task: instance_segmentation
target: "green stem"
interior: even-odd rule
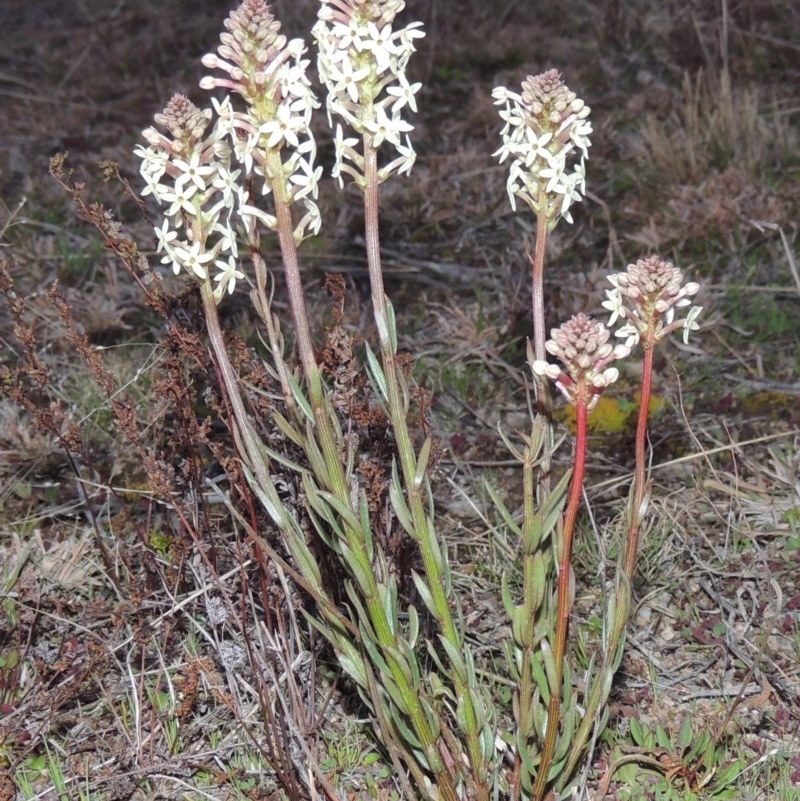
[[[633,500],[629,512],[629,527],[623,567],[629,583],[632,583],[637,556],[640,531],[647,504],[646,500],[649,494],[649,483],[647,479],[647,467],[646,448],[650,401],[652,390],[653,363],[655,339],[652,327],[646,333],[647,340],[643,342],[644,352],[644,360],[640,407],[638,416],[635,449],[635,471]]]
[[[546,333],[546,325],[544,309],[544,265],[548,232],[547,205],[548,199],[543,187],[540,187],[540,194],[539,198],[540,210],[537,216],[537,229],[533,256],[531,260],[532,274],[532,312],[534,353],[537,360],[545,361],[547,356],[545,347]],[[542,385],[547,387],[547,379],[541,378]]]
[[[323,388],[321,376],[314,352],[300,271],[297,247],[294,237],[294,227],[291,211],[291,202],[287,192],[282,159],[279,150],[267,150],[266,155],[265,173],[269,178],[274,198],[277,223],[277,229],[298,350],[302,367],[309,391],[312,408],[321,407],[323,402]]]
[[[352,511],[355,518],[359,519],[359,508],[354,505],[332,421],[332,411],[326,397],[320,371],[314,353],[309,326],[290,205],[283,177],[283,167],[279,152],[270,150],[267,155],[266,172],[272,179],[278,233],[300,358],[314,416],[314,426],[322,451],[330,490],[341,503]],[[455,785],[438,751],[437,737],[417,692],[409,678],[411,674],[402,657],[405,652],[384,608],[370,557],[365,533],[343,522],[347,545],[358,565],[352,572],[357,582],[378,642],[389,666],[392,677],[408,707],[412,727],[437,778],[442,796],[447,801],[456,801]]]
[[[274,492],[274,485],[269,474],[269,464],[249,423],[246,409],[239,388],[238,378],[231,364],[223,339],[216,302],[213,296],[213,290],[210,282],[206,280],[200,286],[201,296],[209,339],[218,367],[222,375],[223,383],[232,409],[235,432],[243,448],[250,467],[260,486],[267,492],[271,487]]]
[[[547,357],[545,343],[547,335],[544,305],[544,268],[547,238],[549,233],[548,212],[549,197],[546,191],[546,182],[539,182],[539,211],[537,215],[537,229],[533,256],[531,260],[532,272],[531,280],[532,298],[533,341],[535,360],[545,361]],[[554,440],[552,429],[552,413],[553,401],[550,385],[545,377],[534,374],[536,405],[537,414],[548,422],[548,438],[539,464],[540,478],[540,502],[549,494],[551,483],[551,462]]]
[[[553,654],[555,667],[555,677],[551,686],[545,739],[532,798],[539,801],[543,798],[547,785],[548,775],[554,756],[560,719],[563,676],[569,618],[572,604],[573,586],[571,555],[574,533],[582,496],[586,465],[588,424],[587,396],[584,379],[579,378],[576,389],[576,446],[574,470],[571,481],[570,492],[563,524],[563,534],[558,545],[558,574],[556,630]]]
[[[445,554],[440,547],[426,510],[422,491],[426,483],[416,481],[417,461],[407,423],[407,411],[401,389],[390,326],[388,305],[384,287],[379,240],[379,189],[377,151],[365,138],[365,180],[364,195],[366,247],[373,306],[378,333],[387,393],[388,406],[416,541],[420,548],[427,586],[431,593],[435,614],[443,635],[459,653],[463,653],[464,641],[457,627],[448,601],[449,585]],[[487,780],[480,740],[480,726],[473,702],[472,691],[462,665],[453,665],[453,679],[458,699],[463,705],[468,753],[478,801],[488,800]]]
[[[537,536],[535,527],[541,522],[536,509],[536,480],[537,463],[546,440],[549,427],[546,419],[538,413],[533,420],[530,439],[526,446],[522,465],[523,477],[523,509],[522,544],[523,577],[522,600],[526,624],[516,644],[522,649],[521,668],[518,690],[518,730],[524,740],[529,742],[535,734],[534,719],[534,701],[535,683],[531,668],[537,644],[534,635],[536,621],[540,611],[540,603],[538,599],[542,597],[542,588],[536,584],[542,579],[535,573],[536,556],[547,559],[549,549],[542,542],[542,532]],[[517,753],[517,774],[523,771],[522,755]]]

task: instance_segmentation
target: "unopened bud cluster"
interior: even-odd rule
[[[571,404],[585,403],[590,410],[595,405],[601,393],[618,378],[619,373],[616,367],[609,366],[613,362],[630,354],[630,347],[626,344],[613,345],[609,341],[611,332],[603,323],[581,313],[551,331],[551,337],[545,344],[546,350],[560,361],[564,367],[544,361],[532,361],[533,373],[550,378]]]
[[[614,274],[608,277],[614,288],[606,292],[607,299],[602,305],[611,312],[610,326],[619,318],[627,319],[627,324],[618,329],[617,336],[624,337],[629,341],[637,342],[647,331],[652,331],[654,341],[658,341],[676,328],[684,328],[684,341],[688,342],[689,332],[699,328],[696,320],[703,308],[699,306],[691,306],[685,318],[675,321],[675,309],[692,305],[691,297],[699,291],[699,284],[693,282],[683,283],[684,273],[670,262],[653,255],[629,265],[625,272]]]
[[[408,60],[415,49],[414,40],[425,35],[417,22],[393,30],[394,17],[406,6],[402,0],[323,0],[317,22],[312,32],[317,41],[319,74],[328,91],[327,105],[329,124],[333,125],[333,117],[339,118],[372,148],[379,148],[385,141],[393,146],[399,155],[379,169],[378,180],[384,182],[392,173],[409,173],[416,157],[407,133],[414,128],[401,116],[404,109],[417,110],[415,95],[422,84],[409,83],[405,73]],[[346,136],[341,124],[337,123],[335,133],[336,162],[333,173],[342,184],[343,174],[348,174],[363,188],[365,184],[363,155],[357,150],[358,138]]]
[[[498,86],[493,92],[495,104],[503,107],[499,114],[506,124],[501,132],[504,145],[495,153],[501,163],[510,158],[507,188],[512,207],[516,210],[516,197],[523,199],[537,215],[546,212],[550,231],[562,217],[571,223],[572,219],[569,209],[574,202],[580,201],[585,193],[585,167],[592,129],[588,117],[590,110],[563,82],[558,71],[550,70],[536,76],[530,76],[522,83],[521,94]]]

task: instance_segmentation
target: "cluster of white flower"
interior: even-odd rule
[[[395,31],[392,27],[395,15],[405,6],[401,0],[323,0],[317,21],[312,31],[318,45],[318,65],[320,76],[328,90],[327,106],[329,123],[333,128],[333,116],[339,117],[373,149],[388,141],[399,155],[379,169],[378,178],[383,181],[394,173],[409,173],[416,157],[407,133],[414,128],[401,117],[406,106],[416,113],[416,95],[422,84],[408,82],[405,72],[408,61],[415,49],[414,40],[424,36],[418,21]],[[363,188],[365,184],[363,155],[357,151],[358,138],[346,137],[341,124],[337,124],[335,131],[336,162],[333,173],[342,185],[342,174],[348,174]]]
[[[272,194],[275,204],[303,203],[304,212],[293,228],[296,243],[318,232],[322,223],[316,200],[322,169],[314,166],[316,145],[310,126],[313,109],[319,107],[306,74],[310,61],[302,58],[306,48],[301,39],[287,40],[264,0],[245,0],[224,22],[228,31],[222,34],[218,51],[204,56],[201,63],[208,68],[223,70],[228,77],[205,76],[199,84],[204,89],[225,88],[241,95],[248,105],[244,112],[235,111],[228,98],[215,106],[219,119],[220,134],[230,139],[236,159],[243,168],[246,177],[258,176],[262,179],[261,192],[264,196]],[[277,226],[277,217],[248,202],[239,209],[243,218],[255,217],[273,231]]]
[[[142,133],[149,146],[136,148],[146,186],[143,195],[151,194],[165,208],[163,222],[156,230],[162,263],[171,264],[176,275],[183,271],[200,281],[215,280],[214,296],[217,302],[245,276],[238,268],[237,219],[248,232],[257,220],[274,231],[278,225],[277,216],[258,206],[244,187],[246,178],[261,177],[261,195],[272,195],[273,203],[287,208],[298,201],[304,208],[292,231],[297,243],[320,230],[320,213],[315,201],[322,169],[313,167],[317,148],[310,127],[312,110],[318,106],[305,73],[310,62],[302,58],[305,48],[300,39],[286,41],[265,0],[245,0],[226,20],[218,53],[204,56],[203,65],[228,73],[222,78],[207,76],[200,82],[203,89],[223,88],[241,95],[247,103],[246,111],[235,111],[229,94],[220,101],[212,100],[213,109],[200,110],[183,95],[176,95],[154,121],[170,135],[151,127]]]
[[[675,329],[682,328],[684,342],[688,342],[690,331],[699,329],[697,319],[702,311],[702,306],[692,306],[692,298],[701,288],[696,282],[683,283],[683,272],[670,262],[652,255],[627,266],[627,271],[607,276],[614,288],[606,291],[607,300],[601,304],[612,314],[608,325],[612,325],[620,318],[629,321],[617,330],[616,335],[625,338],[628,344],[637,343],[642,335],[652,329],[654,340],[659,340]],[[675,309],[691,305],[685,318],[675,321]]]
[[[152,194],[159,204],[166,207],[162,224],[155,228],[162,263],[171,265],[176,276],[182,271],[199,280],[206,281],[212,277],[215,282],[214,296],[218,303],[226,291],[232,292],[236,281],[245,277],[237,268],[238,252],[231,218],[236,205],[246,203],[246,193],[237,183],[238,171],[231,171],[231,151],[221,138],[218,123],[209,135],[204,136],[212,118],[211,109],[201,111],[183,95],[175,95],[154,121],[169,132],[168,136],[151,127],[142,132],[148,147],[138,146],[134,151],[142,160],[140,171],[146,185],[142,195]]]
[[[496,105],[503,106],[500,115],[505,124],[501,132],[504,145],[495,153],[501,163],[511,158],[507,186],[512,208],[516,209],[516,197],[523,199],[537,215],[542,211],[542,202],[546,197],[549,226],[552,231],[560,217],[573,222],[569,209],[573,203],[581,200],[585,193],[585,161],[588,157],[592,127],[588,120],[589,108],[564,85],[557,70],[550,70],[538,76],[531,76],[522,83],[522,93],[513,92],[504,87],[496,87],[492,93]],[[578,160],[570,159],[570,155],[579,155]],[[560,196],[560,203],[549,202]]]

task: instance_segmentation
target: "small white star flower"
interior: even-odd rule
[[[400,134],[413,130],[413,126],[402,120],[399,116],[390,118],[382,105],[375,108],[375,116],[373,120],[365,121],[364,126],[372,135],[372,146],[377,148],[386,140],[397,147],[401,145]]]
[[[416,94],[423,85],[419,82],[410,85],[404,73],[399,76],[399,85],[387,87],[387,95],[397,98],[392,104],[391,109],[393,113],[398,111],[407,105],[415,114],[417,111]]]
[[[606,309],[611,312],[611,316],[608,322],[609,327],[614,325],[617,320],[626,316],[626,309],[622,300],[621,294],[617,288],[610,290],[606,290],[606,295],[607,299],[601,305]]]
[[[221,192],[224,205],[229,208],[234,205],[235,197],[240,185],[237,180],[241,173],[240,169],[232,171],[221,164],[212,182],[212,186]]]
[[[290,190],[293,201],[297,201],[309,195],[316,198],[318,194],[318,183],[322,173],[322,167],[318,167],[314,169],[303,159],[298,162],[299,169],[292,174],[289,179],[291,185]]]
[[[194,242],[188,249],[184,246],[175,247],[175,261],[173,268],[177,274],[180,268],[192,273],[202,280],[208,279],[208,273],[205,265],[214,259],[214,255],[201,249],[201,242]]]
[[[370,75],[370,68],[366,66],[354,70],[351,58],[344,58],[339,63],[330,63],[329,80],[333,85],[331,92],[338,94],[346,94],[354,104],[359,102],[359,83]]]
[[[162,260],[162,264],[172,261],[172,255],[173,248],[172,244],[178,237],[177,231],[172,229],[169,218],[165,217],[161,226],[154,228],[158,242],[156,250],[157,253],[165,252],[165,256]]]
[[[265,147],[272,149],[282,146],[284,142],[294,147],[299,147],[297,132],[305,127],[302,117],[295,116],[289,103],[282,103],[278,108],[275,118],[261,125],[259,129],[260,133],[269,136]]]
[[[180,191],[183,186],[191,184],[198,190],[203,191],[206,189],[206,177],[213,175],[216,170],[214,166],[207,164],[200,165],[200,153],[198,148],[190,156],[188,161],[177,159],[173,160],[172,164],[181,171],[181,175],[176,179],[175,183],[176,191]]]
[[[159,199],[164,202],[172,205],[164,212],[168,217],[177,216],[179,212],[183,211],[192,216],[197,215],[198,211],[197,207],[191,202],[191,198],[195,195],[197,188],[193,183],[179,188],[176,184],[175,190],[169,190],[160,194]]]
[[[219,272],[214,276],[214,280],[217,284],[213,291],[213,296],[218,304],[226,292],[231,295],[234,291],[237,280],[243,280],[245,277],[244,273],[238,270],[235,256],[231,255],[225,260],[214,260],[214,266],[219,268]]]

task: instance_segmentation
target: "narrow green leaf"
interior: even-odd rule
[[[419,617],[416,608],[412,605],[410,605],[407,610],[408,618],[408,633],[407,637],[409,644],[412,648],[416,647],[419,634]]]
[[[715,791],[723,790],[733,783],[741,774],[745,768],[743,764],[736,760],[716,775],[714,783]]]
[[[678,735],[678,742],[682,749],[687,749],[692,742],[693,736],[693,730],[691,721],[688,715],[683,718]]]
[[[640,747],[644,745],[644,733],[640,722],[638,718],[630,718],[629,724],[631,736],[635,744]]]
[[[402,740],[408,747],[414,751],[414,757],[424,769],[429,770],[430,766],[427,756],[424,755],[421,743],[417,736],[408,725],[403,717],[398,714],[396,709],[386,716],[391,719],[392,723],[396,728]]]
[[[337,515],[341,518],[345,525],[353,531],[362,535],[363,533],[360,526],[360,522],[349,505],[342,501],[334,494],[330,492],[319,491],[319,495],[324,501],[327,504],[334,509]]]
[[[321,486],[328,487],[331,485],[330,478],[324,457],[318,446],[314,436],[314,432],[311,423],[307,423],[305,450],[311,469],[316,479]]]
[[[431,641],[427,641],[427,652],[429,657],[435,666],[436,670],[442,676],[449,676],[449,671],[442,661],[439,654]],[[452,694],[446,686],[441,681],[434,672],[430,672],[428,678],[432,688],[436,683],[436,696],[443,695],[452,699]]]
[[[306,418],[313,424],[314,422],[314,413],[299,384],[295,376],[289,373],[288,378],[290,388],[295,399]]]
[[[658,724],[655,731],[656,741],[659,747],[666,749],[672,749],[672,743],[666,731],[662,725]]]
[[[273,484],[263,488],[260,483],[247,465],[243,463],[241,464],[249,485],[253,490],[269,515],[276,524],[281,530],[285,530],[288,526],[286,511],[277,493]]]
[[[495,739],[495,733],[490,725],[485,725],[482,729],[480,734],[481,752],[484,761],[488,764],[492,763],[494,761],[496,748]]]
[[[465,676],[466,672],[463,656],[457,645],[448,641],[443,635],[439,635],[439,640],[446,653],[454,671],[460,676]]]
[[[566,708],[562,710],[561,719],[561,724],[562,728],[558,739],[554,756],[554,764],[563,761],[569,752],[572,744],[575,722],[575,710]],[[562,763],[558,772],[564,767]]]
[[[441,723],[439,718],[436,714],[425,696],[421,695],[419,699],[426,718],[428,722],[429,728],[434,738],[438,738],[441,731]]]
[[[384,613],[389,624],[392,635],[396,636],[398,632],[398,613],[397,588],[395,580],[390,576],[385,584],[378,584],[378,590],[382,603],[384,609]]]
[[[339,550],[343,561],[353,577],[361,593],[365,593],[372,583],[374,579],[372,577],[370,565],[365,566],[362,561],[346,541],[341,540],[339,544]]]
[[[550,686],[548,682],[545,669],[542,661],[539,655],[532,655],[530,662],[530,666],[533,678],[545,704],[549,704],[550,696]]]
[[[384,403],[388,405],[388,394],[385,376],[379,361],[370,347],[368,343],[365,342],[367,361],[368,374],[372,383],[377,389]]]
[[[392,304],[388,297],[386,299],[387,321],[388,331],[393,355],[397,353],[397,336],[395,312]]]
[[[306,473],[303,476],[303,487],[309,508],[321,518],[325,525],[331,529],[339,540],[344,540],[344,533],[338,521],[334,512],[321,493],[310,474]]]
[[[384,672],[378,679],[380,684],[390,698],[394,707],[404,716],[409,716],[409,707],[408,703],[409,699],[406,699],[390,674]],[[397,714],[391,715],[396,725],[400,718]],[[386,712],[390,714],[390,710],[383,710]]]
[[[419,667],[417,654],[406,640],[400,638],[399,643],[405,654],[405,661],[410,670],[410,674],[411,684],[415,692],[419,692],[421,684],[421,676]]]
[[[356,661],[346,654],[340,653],[337,656],[337,661],[346,674],[361,687],[367,687],[366,671],[362,660]]]
[[[391,672],[389,666],[379,646],[375,641],[374,636],[366,627],[361,630],[363,634],[362,641],[364,646],[367,651],[368,660],[376,670],[378,682],[382,685],[391,678]]]
[[[714,738],[710,735],[705,733],[702,739],[705,741],[702,747],[702,755],[704,760],[704,764],[710,769],[716,767],[721,754],[716,748],[716,744]]]
[[[522,652],[509,638],[503,643],[505,659],[509,670],[509,676],[517,685],[521,679]]]
[[[415,571],[412,571],[411,576],[417,591],[426,607],[431,614],[436,618],[436,611],[433,597],[423,577]]]
[[[456,721],[459,728],[468,738],[471,738],[477,736],[478,731],[473,731],[466,713],[466,703],[464,697],[459,697],[457,701],[456,712]]]
[[[512,626],[512,635],[516,643],[522,648],[526,648],[532,645],[534,628],[533,619],[526,605],[520,605],[513,609],[511,620]]]
[[[389,484],[389,488],[390,502],[395,515],[398,521],[406,532],[413,540],[418,540],[418,535],[412,522],[411,514],[406,503],[399,477],[396,468],[396,464],[393,464],[392,473],[393,471],[392,479]]]
[[[321,571],[312,553],[301,536],[295,534],[286,538],[286,543],[296,563],[297,568],[300,573],[311,585],[317,592],[322,591]]]
[[[281,432],[297,446],[304,450],[305,441],[301,433],[297,431],[295,427],[282,415],[276,411],[272,411],[271,418],[278,427]]]
[[[427,467],[430,457],[432,445],[432,441],[430,437],[426,437],[419,454],[416,467],[414,479],[414,485],[415,489],[419,489],[425,477]]]
[[[540,646],[542,659],[547,677],[548,683],[551,693],[560,694],[561,688],[557,680],[557,670],[554,656],[547,640],[543,639]]]
[[[522,535],[522,531],[520,527],[514,520],[506,505],[492,485],[487,480],[484,485],[489,494],[493,504],[501,516],[509,530],[518,537]]]
[[[532,597],[525,599],[527,607],[531,610],[540,610],[546,595],[548,587],[545,559],[544,553],[539,549],[533,556],[525,559],[526,568],[530,571],[530,584],[532,591]]]
[[[507,436],[498,424],[497,429],[499,434],[505,446],[515,459],[522,463],[526,462],[526,455],[516,447]]]
[[[706,757],[705,764],[710,768],[714,767],[715,761],[714,746],[712,738],[706,731],[697,735],[692,743],[692,747],[684,754],[683,759],[686,764],[691,764],[703,753],[711,746],[711,752]]]
[[[521,778],[522,784],[525,791],[525,797],[529,797],[533,787],[533,781],[537,773],[541,755],[537,752],[534,752],[532,746],[525,739],[522,734],[518,732],[516,742],[517,752],[521,758],[522,765]]]

